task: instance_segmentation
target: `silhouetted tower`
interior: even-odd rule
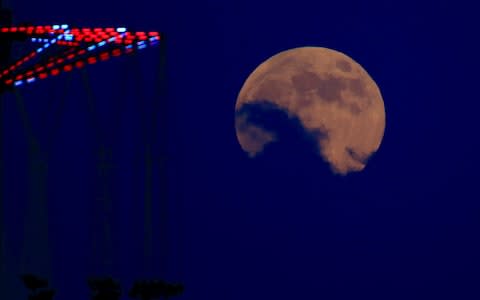
[[[170,117],[168,104],[167,77],[167,44],[164,40],[164,43],[160,45],[159,51],[160,55],[159,68],[159,74],[157,86],[158,99],[154,106],[152,120],[153,124],[158,123],[152,128],[158,128],[158,132],[153,131],[152,138],[158,137],[160,148],[156,161],[157,169],[160,173],[159,177],[160,181],[160,218],[161,223],[159,235],[163,237],[163,246],[159,249],[163,254],[160,262],[162,267],[167,268],[167,259],[169,256],[168,244],[170,240],[168,235],[169,229],[167,225],[169,220],[168,217],[169,203],[171,194],[168,188],[169,187],[168,178],[168,162],[169,158],[168,143],[169,139],[168,132],[168,124],[170,124]]]

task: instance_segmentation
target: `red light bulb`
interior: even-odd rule
[[[100,54],[100,59],[103,61],[105,61],[109,59],[110,57],[108,52],[104,52]]]

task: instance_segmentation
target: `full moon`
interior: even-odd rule
[[[302,47],[284,51],[271,57],[257,67],[246,80],[239,93],[235,108],[235,122],[237,138],[242,149],[252,158],[262,153],[269,144],[279,141],[283,137],[272,124],[268,125],[268,114],[259,113],[259,111],[271,110],[282,111],[287,119],[301,124],[302,134],[310,136],[314,140],[316,154],[329,165],[333,173],[345,175],[351,172],[362,171],[366,166],[368,159],[378,150],[384,134],[385,126],[385,112],[384,103],[379,88],[371,77],[360,65],[347,55],[331,49],[319,47]]]

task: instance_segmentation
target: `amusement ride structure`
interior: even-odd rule
[[[47,194],[45,187],[47,180],[50,144],[41,141],[34,135],[20,90],[49,78],[82,69],[90,117],[97,128],[95,147],[97,147],[97,198],[102,200],[94,214],[99,221],[99,225],[108,228],[112,217],[110,211],[113,204],[111,191],[114,187],[111,181],[114,146],[108,135],[96,120],[101,119],[95,111],[95,98],[92,90],[88,83],[87,70],[89,65],[93,65],[125,55],[133,56],[144,49],[158,46],[160,57],[153,101],[142,99],[143,92],[138,91],[139,102],[143,109],[143,142],[140,159],[144,165],[145,190],[142,196],[144,204],[144,265],[146,269],[151,268],[154,234],[164,235],[165,228],[159,229],[157,233],[153,233],[153,206],[156,196],[160,196],[160,208],[166,208],[166,179],[157,184],[153,183],[155,175],[165,179],[166,147],[154,148],[154,139],[164,146],[166,142],[166,104],[165,97],[166,65],[165,35],[157,31],[136,31],[126,27],[83,27],[60,23],[48,25],[20,24],[12,26],[12,13],[6,9],[2,9],[0,0],[0,96],[13,92],[28,141],[30,170],[32,180],[27,184],[32,190],[28,200],[31,212],[26,215],[33,220],[25,223],[25,240],[43,239],[48,233],[47,219],[48,213]],[[0,262],[0,273],[9,267],[5,263],[6,249],[3,203],[7,200],[5,195],[0,193]],[[99,233],[95,240],[98,255],[105,259],[111,250],[108,229],[106,233]],[[25,257],[33,257],[38,260],[43,259],[48,263],[51,259],[47,248],[43,251],[37,247],[35,251],[39,253],[36,258],[26,246],[19,255]],[[5,161],[0,147],[0,191],[2,191]],[[28,51],[24,53],[12,52],[15,44],[28,44]],[[42,233],[37,238],[27,226],[36,226],[35,232]],[[4,124],[0,124],[0,145],[3,139]],[[3,107],[0,107],[0,121],[4,114]],[[166,219],[166,212],[162,211],[159,216]],[[28,269],[28,263],[22,263],[22,269]],[[133,66],[133,71],[138,72],[141,68]],[[27,247],[37,242],[26,242]],[[138,79],[136,88],[140,89]]]

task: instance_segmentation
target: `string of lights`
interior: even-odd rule
[[[130,32],[125,27],[111,28],[70,28],[68,24],[64,25],[0,27],[0,37],[4,38],[14,34],[33,43],[42,45],[0,72],[0,84],[8,88],[17,87],[53,76],[57,76],[62,72],[69,72],[75,69],[80,69],[88,65],[92,65],[109,59],[157,45],[161,39],[159,32]],[[30,67],[25,67],[31,62],[44,57],[44,62],[39,62]]]

